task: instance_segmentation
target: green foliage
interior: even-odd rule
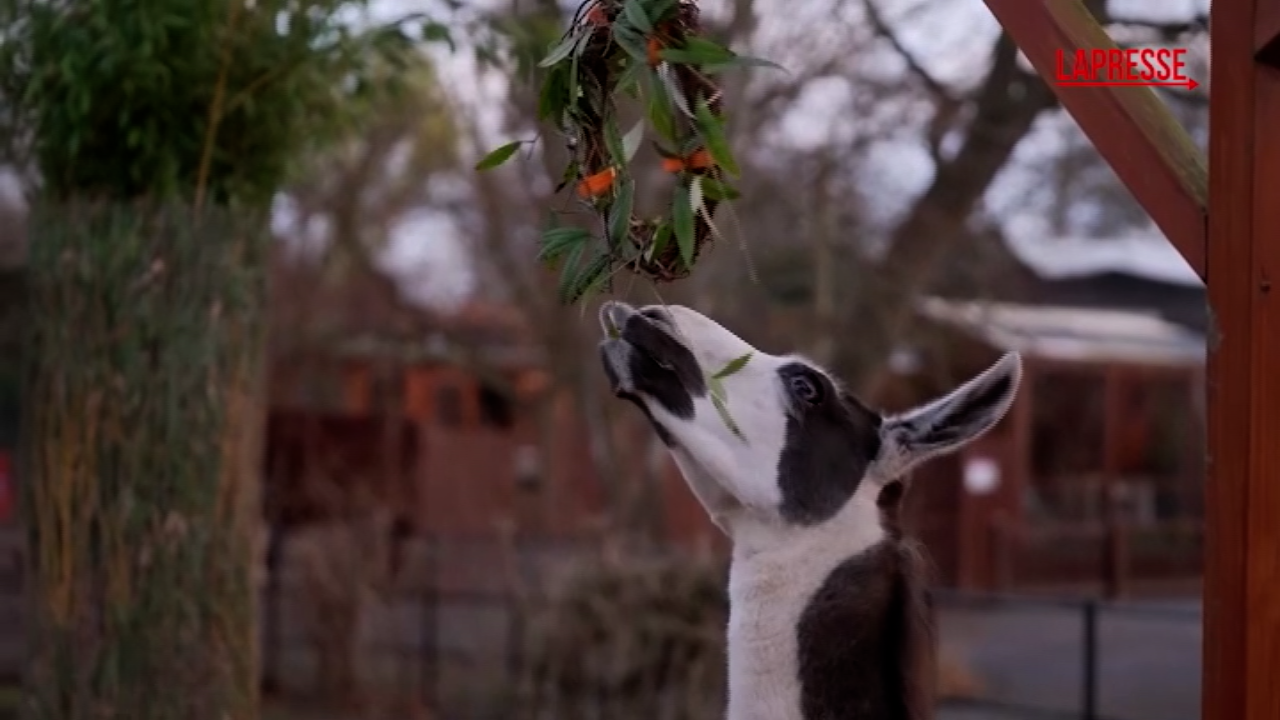
[[[23,414],[24,525],[32,551],[27,623],[33,642],[23,713],[28,720],[217,720],[254,717],[257,676],[253,655],[256,609],[252,578],[254,525],[259,515],[255,434],[266,286],[264,213],[214,206],[195,212],[186,202],[167,205],[62,202],[34,207],[27,275],[28,301]]]
[[[91,197],[118,200],[142,198],[266,204],[285,182],[298,160],[350,127],[375,92],[394,92],[402,70],[419,59],[414,50],[419,38],[447,41],[446,28],[418,16],[357,29],[351,11],[360,9],[363,0],[173,0],[162,3],[140,3],[123,0],[0,0],[0,26],[7,29],[0,43],[0,103],[7,110],[2,131],[23,140],[23,150],[38,171],[48,198]]]
[[[560,227],[546,232],[540,259],[561,265],[561,300],[570,303],[604,286],[622,266],[660,281],[683,277],[692,269],[700,249],[716,232],[710,218],[717,204],[740,195],[722,175],[738,175],[739,166],[730,149],[719,104],[719,91],[707,76],[727,68],[773,64],[740,55],[698,34],[696,7],[692,3],[669,0],[585,0],[570,27],[535,64],[544,71],[538,103],[539,119],[552,120],[571,141],[571,156],[560,187],[572,186],[579,201],[600,219],[600,231],[568,234]],[[669,208],[661,217],[640,219],[633,215],[635,186],[631,168],[648,136],[676,181]],[[622,96],[638,99],[645,109],[644,119],[624,134],[620,133],[615,105]],[[496,168],[514,156],[515,142],[492,151],[477,166],[478,171]]]
[[[481,171],[502,165],[515,154],[523,143],[520,141],[515,141],[499,147],[489,153],[476,164],[475,169]]]
[[[725,378],[742,370],[750,360],[754,353],[749,352],[743,355],[733,359],[718,371],[706,377],[711,401],[727,428],[745,442],[746,438],[728,410],[728,397],[722,381]]]

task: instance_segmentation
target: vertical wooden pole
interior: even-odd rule
[[[1216,0],[1212,7],[1211,42],[1214,49],[1211,81],[1210,206],[1207,278],[1215,325],[1210,347],[1208,393],[1209,472],[1206,493],[1205,617],[1203,717],[1207,720],[1272,720],[1280,716],[1280,683],[1275,682],[1280,660],[1280,438],[1280,287],[1272,287],[1280,278],[1280,169],[1280,71],[1257,63],[1252,38],[1263,4],[1274,5],[1273,0]]]

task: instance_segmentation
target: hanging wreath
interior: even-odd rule
[[[713,218],[717,206],[739,195],[728,179],[740,173],[726,139],[720,89],[713,78],[728,68],[776,64],[742,56],[700,35],[699,11],[694,0],[588,0],[579,7],[567,32],[539,65],[546,69],[537,116],[555,122],[564,136],[571,155],[558,191],[572,184],[576,199],[601,218],[601,231],[594,233],[580,227],[550,227],[542,236],[539,259],[561,266],[560,295],[569,304],[589,293],[604,288],[621,267],[659,283],[687,277],[704,247],[720,235]],[[631,162],[648,136],[674,182],[669,207],[661,217],[638,218],[634,211],[635,184]],[[619,127],[616,99],[620,96],[635,98],[645,109],[644,116],[624,134]],[[477,164],[478,171],[497,167],[514,155],[525,140],[498,147]]]

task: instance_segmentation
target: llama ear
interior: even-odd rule
[[[1022,372],[1021,357],[1016,353],[1007,353],[988,369],[945,396],[899,415],[886,418],[882,431],[885,444],[882,460],[887,466],[883,469],[891,476],[901,475],[928,458],[953,451],[986,433],[1003,417],[1013,402]]]

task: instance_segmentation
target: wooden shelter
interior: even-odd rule
[[[940,459],[916,472],[930,478],[916,485],[913,520],[936,558],[942,581],[962,588],[1000,589],[1101,583],[1110,597],[1125,594],[1137,580],[1185,580],[1198,575],[1202,519],[1203,431],[1202,383],[1205,357],[1203,335],[1152,312],[1111,308],[1072,307],[931,298],[922,300],[919,313],[947,340],[940,362],[949,366],[943,373],[964,378],[991,364],[1000,353],[1017,350],[1024,359],[1024,377],[1008,421],[956,455]]]
[[[1274,682],[1280,658],[1280,441],[1280,298],[1269,274],[1280,271],[1280,67],[1280,0],[1214,0],[1211,9],[1210,139],[1208,164],[1151,88],[1130,86],[1054,87],[1059,99],[1164,233],[1205,280],[1214,316],[1209,343],[1207,391],[1208,445],[1204,571],[1203,718],[1207,720],[1272,720],[1280,716],[1280,683]],[[1079,0],[984,0],[1045,80],[1054,77],[1056,52],[1073,55],[1076,49],[1110,49],[1116,46]]]

